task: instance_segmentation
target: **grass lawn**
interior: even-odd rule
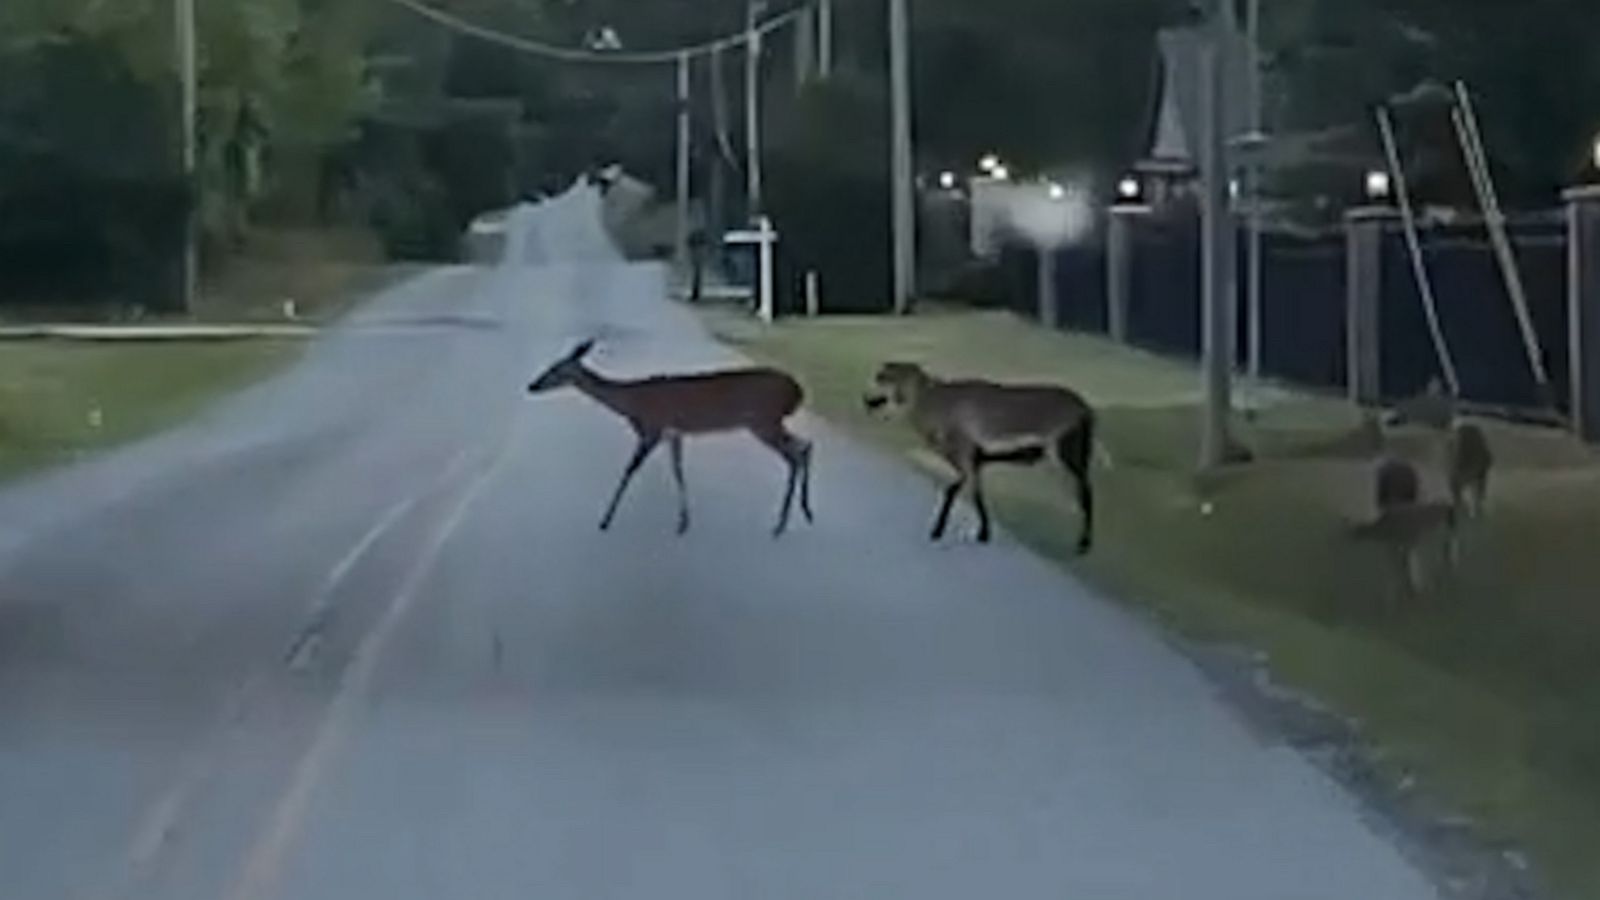
[[[1479,822],[1487,838],[1526,848],[1558,897],[1600,899],[1600,558],[1600,459],[1562,434],[1488,425],[1498,459],[1488,516],[1465,531],[1461,567],[1451,582],[1418,603],[1395,606],[1380,552],[1349,540],[1348,525],[1370,515],[1370,452],[1349,445],[1358,417],[1346,404],[1277,390],[1240,436],[1259,453],[1258,463],[1201,481],[1193,475],[1199,417],[1197,381],[1192,368],[1085,337],[1046,333],[1008,315],[934,310],[913,318],[791,320],[767,330],[734,313],[706,313],[718,334],[753,356],[788,368],[805,382],[814,409],[859,435],[911,454],[913,442],[905,428],[868,417],[859,400],[875,365],[886,359],[920,360],[939,374],[1046,380],[1076,386],[1102,410],[1103,437],[1115,464],[1096,472],[1101,522],[1097,552],[1083,561],[1072,557],[1078,516],[1056,469],[995,469],[987,480],[995,512],[1013,533],[1115,597],[1144,609],[1188,637],[1240,644],[1267,653],[1275,677],[1359,721],[1363,736],[1381,749],[1380,765],[1392,779],[1414,778],[1422,793]],[[1426,462],[1433,448],[1429,437],[1398,436],[1395,449]]]
[[[83,454],[155,431],[188,417],[219,396],[259,378],[292,359],[301,346],[298,342],[277,340],[85,342],[38,340],[0,343],[0,478],[11,477],[25,470],[69,461]]]

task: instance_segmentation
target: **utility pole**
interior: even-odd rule
[[[1262,175],[1260,154],[1264,143],[1263,98],[1260,48],[1261,0],[1249,0],[1247,9],[1249,114],[1251,147],[1246,172],[1246,196],[1248,204],[1248,236],[1247,241],[1249,266],[1247,276],[1248,354],[1249,374],[1252,384],[1259,385],[1262,373],[1263,333],[1263,298]]]
[[[197,41],[195,0],[174,0],[174,18],[175,62],[179,84],[179,109],[180,119],[179,164],[185,192],[182,228],[182,244],[178,286],[180,308],[185,311],[192,310],[198,288],[198,240],[197,115],[198,94]]]
[[[1231,442],[1229,428],[1232,399],[1233,298],[1236,266],[1230,236],[1233,226],[1230,191],[1228,90],[1231,52],[1235,36],[1233,0],[1213,0],[1209,45],[1203,55],[1201,176],[1202,184],[1202,338],[1204,407],[1200,459],[1201,469],[1212,469],[1227,461]]]
[[[764,211],[760,138],[760,67],[762,37],[758,27],[758,21],[766,6],[765,0],[747,0],[746,92],[747,194],[751,220]]]
[[[807,6],[798,13],[799,18],[793,29],[794,35],[794,72],[796,93],[800,94],[815,77],[817,36],[815,24],[816,13],[814,7]]]
[[[691,226],[690,205],[691,179],[691,58],[688,52],[680,55],[677,64],[677,140],[676,181],[678,206],[675,252],[676,263],[680,272],[687,272],[690,261],[689,234]]]
[[[831,77],[833,65],[833,13],[832,0],[819,0],[817,11],[817,76],[823,80]]]
[[[912,138],[908,0],[888,0],[891,98],[891,144],[893,291],[894,311],[898,314],[909,314],[915,292],[915,207]]]

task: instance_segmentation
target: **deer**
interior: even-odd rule
[[[1414,465],[1401,458],[1390,456],[1379,460],[1375,474],[1375,506],[1379,517],[1397,508],[1416,503],[1420,498],[1421,477]]]
[[[1470,423],[1459,423],[1451,431],[1447,450],[1448,480],[1453,504],[1472,519],[1482,515],[1486,509],[1489,479],[1495,461],[1487,437],[1480,426]]]
[[[805,391],[791,375],[773,368],[757,367],[619,381],[602,375],[584,364],[596,341],[588,339],[559,359],[527,386],[529,394],[543,394],[570,386],[624,419],[633,429],[637,443],[599,524],[600,531],[610,531],[621,501],[635,475],[659,444],[668,444],[678,500],[677,534],[689,531],[690,516],[684,472],[684,440],[686,436],[745,431],[779,455],[788,465],[788,481],[773,534],[776,538],[786,532],[796,494],[806,522],[814,522],[810,499],[812,443],[790,431],[784,422],[801,408]]]
[[[1355,540],[1380,544],[1385,551],[1401,593],[1405,597],[1416,597],[1425,590],[1429,581],[1426,554],[1429,548],[1442,540],[1443,566],[1453,570],[1459,558],[1457,509],[1450,501],[1432,500],[1414,500],[1385,507],[1375,519],[1354,526],[1350,533]]]
[[[1385,418],[1385,426],[1394,427],[1411,425],[1442,433],[1449,431],[1456,420],[1458,404],[1455,397],[1447,392],[1440,378],[1434,377],[1428,381],[1422,392],[1399,402]]]
[[[903,410],[909,424],[922,440],[956,471],[956,478],[945,490],[929,539],[943,539],[953,505],[963,488],[970,488],[979,519],[976,541],[987,544],[991,538],[991,524],[981,481],[982,468],[995,463],[1035,465],[1050,453],[1073,476],[1082,522],[1077,548],[1080,553],[1090,552],[1094,537],[1094,495],[1089,466],[1095,450],[1096,413],[1085,399],[1070,389],[1053,385],[1011,385],[979,380],[940,380],[913,363],[889,362],[881,365],[863,402],[869,411],[891,406]]]

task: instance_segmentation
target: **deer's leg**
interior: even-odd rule
[[[976,534],[976,540],[980,543],[989,543],[991,539],[991,519],[984,495],[981,474],[982,465],[978,458],[980,454],[976,447],[967,457],[965,479],[970,483],[973,502],[979,517],[979,528]]]
[[[1082,516],[1082,528],[1077,548],[1080,553],[1086,553],[1092,548],[1095,522],[1094,497],[1090,473],[1094,444],[1094,430],[1092,420],[1085,420],[1079,427],[1063,435],[1057,442],[1057,451],[1060,462],[1073,476],[1077,490],[1077,500]]]
[[[1428,575],[1425,561],[1419,546],[1413,546],[1406,552],[1405,559],[1406,578],[1410,595],[1414,597],[1421,595],[1427,589]]]
[[[603,531],[609,530],[619,505],[633,477],[660,441],[660,435],[655,433],[640,433],[635,452],[626,467],[606,510],[599,527]]]
[[[1391,612],[1399,609],[1414,596],[1412,576],[1408,553],[1404,547],[1394,546],[1388,549],[1392,578],[1389,594]]]
[[[946,489],[930,537],[933,541],[943,537],[955,502],[961,492],[972,480],[972,473],[980,451],[946,435],[931,440],[931,445],[956,473],[956,479]]]
[[[684,471],[683,452],[683,436],[678,434],[674,434],[667,439],[671,457],[672,467],[678,495],[678,515],[677,534],[683,534],[689,529],[690,519]]]
[[[808,449],[806,443],[789,432],[780,423],[752,430],[752,434],[784,459],[788,466],[788,477],[777,523],[773,533],[775,537],[783,534],[787,527],[796,494],[799,487],[803,468],[806,464]]]
[[[800,504],[802,513],[808,523],[813,523],[815,519],[812,509],[810,497],[810,488],[814,450],[814,446],[812,442],[797,438],[801,445],[801,456],[802,462],[800,486]]]
[[[946,488],[933,528],[930,534],[930,539],[937,541],[943,537],[951,510],[957,497],[966,483],[964,478],[959,478]]]

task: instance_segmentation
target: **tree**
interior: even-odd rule
[[[1291,170],[1281,187],[1291,192],[1329,183],[1358,184],[1358,168],[1381,161],[1372,123],[1372,107],[1430,80],[1445,84],[1464,79],[1475,96],[1490,160],[1508,206],[1542,207],[1554,204],[1558,190],[1580,176],[1591,138],[1600,124],[1600,63],[1588,47],[1600,27],[1600,6],[1583,0],[1538,0],[1528,3],[1463,3],[1446,0],[1283,0],[1265,5],[1266,49],[1272,64],[1273,119],[1279,132],[1341,134],[1339,159]],[[1401,122],[1408,168],[1413,168],[1419,194],[1434,201],[1463,205],[1472,203],[1471,189],[1446,113],[1439,107],[1403,110]]]

